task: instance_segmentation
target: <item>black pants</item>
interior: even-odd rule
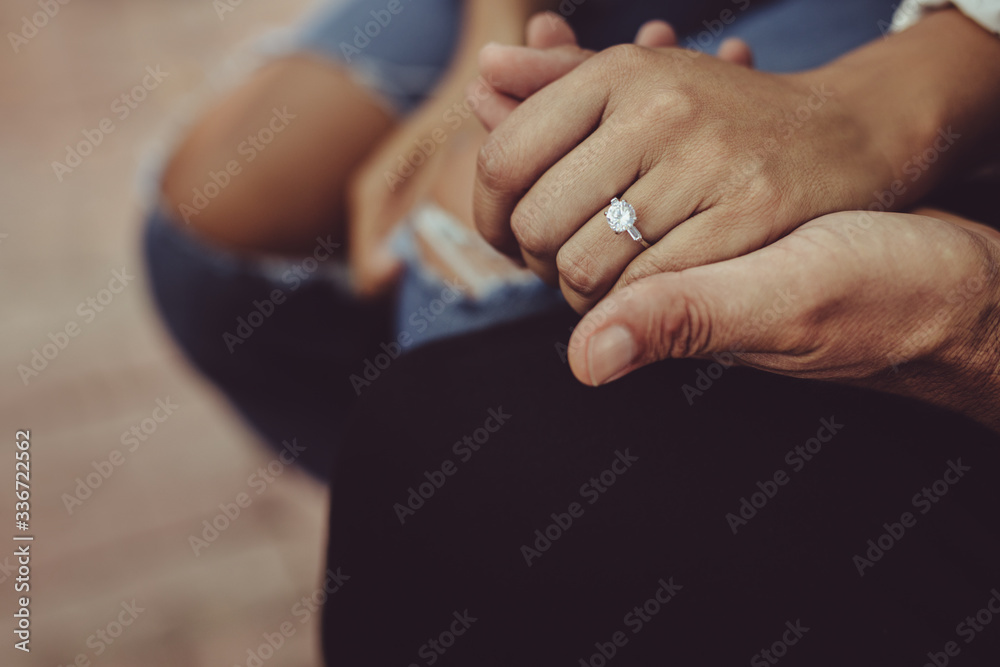
[[[794,380],[706,361],[661,363],[599,390],[574,381],[559,352],[576,318],[567,312],[431,346],[398,360],[357,405],[333,469],[328,568],[342,578],[325,609],[324,640],[328,665],[461,665],[465,667],[585,665],[959,665],[1000,665],[1000,458],[995,435],[963,418],[912,401],[834,385]]]

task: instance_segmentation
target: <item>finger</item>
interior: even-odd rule
[[[777,240],[779,232],[770,229],[766,222],[723,206],[716,206],[680,222],[659,239],[652,247],[638,255],[620,274],[613,289],[618,290],[652,275],[680,271],[724,261],[745,255],[764,247]]]
[[[373,298],[381,295],[391,286],[403,268],[402,260],[387,247],[389,221],[393,213],[387,210],[367,210],[363,208],[358,208],[351,212],[357,223],[353,224],[349,247],[349,262],[352,286],[355,292],[362,297]],[[396,209],[392,205],[386,208]]]
[[[369,179],[361,183],[352,184],[349,197],[349,261],[352,285],[356,293],[364,297],[378,297],[392,286],[403,267],[402,260],[388,248],[392,228],[408,213],[434,180],[446,151],[438,151],[404,180],[388,185],[383,179]]]
[[[510,217],[510,228],[521,250],[525,265],[548,283],[554,285],[561,283],[557,259],[562,247],[584,227],[597,218],[604,220],[603,211],[607,209],[612,199],[632,187],[641,169],[643,153],[628,141],[629,129],[609,120],[546,172],[519,201]],[[578,274],[601,275],[611,285],[627,264],[626,259],[612,253],[604,258],[590,256],[580,257],[580,264],[570,267],[570,285],[576,286],[573,276]],[[601,163],[601,170],[592,168],[595,163]],[[602,228],[611,233],[605,220]],[[576,287],[566,287],[565,292],[573,291]]]
[[[616,233],[610,226],[606,215],[611,201],[605,201],[601,209],[558,249],[556,264],[561,290],[569,305],[581,314],[588,311],[620,282],[623,272],[650,252],[674,228],[696,213],[696,181],[688,184],[677,178],[672,180],[677,184],[668,190],[662,187],[662,182],[672,182],[660,174],[670,168],[662,165],[626,188],[621,198],[634,208],[636,218],[634,225],[651,248],[646,249],[626,231]]]
[[[568,46],[542,50],[526,47],[495,44],[488,44],[479,53],[479,65],[482,75],[498,92],[522,100],[529,97],[551,83],[563,77],[589,58],[593,53],[574,46]]]
[[[534,15],[528,22],[526,32],[526,40],[527,46],[536,49],[547,49],[565,45],[577,46],[578,42],[574,31],[565,19],[559,14],[549,11]]]
[[[466,88],[466,100],[475,97],[480,103],[472,110],[486,130],[490,132],[503,122],[520,103],[519,101],[495,90],[489,83],[476,80],[469,83]],[[484,89],[488,94],[484,96],[480,95]]]
[[[568,355],[572,372],[582,383],[597,386],[621,377],[645,365],[662,359],[700,357],[715,353],[729,353],[751,361],[786,352],[804,352],[796,338],[801,329],[797,324],[804,309],[789,289],[808,282],[808,263],[792,261],[774,245],[746,256],[680,273],[668,273],[651,276],[609,296],[585,316],[577,326],[570,340]]]
[[[585,66],[551,84],[521,104],[487,139],[479,155],[474,193],[474,214],[477,226],[484,238],[502,252],[519,258],[520,252],[510,227],[511,216],[519,199],[549,168],[579,144],[596,128],[607,105],[610,88],[601,85],[599,79],[581,71]]]
[[[645,23],[638,32],[635,41],[636,45],[648,48],[667,48],[677,46],[677,36],[672,26],[667,22],[660,20],[653,20]]]
[[[754,67],[754,60],[752,51],[748,44],[739,38],[727,38],[722,43],[719,48],[717,55],[719,59],[750,68]]]

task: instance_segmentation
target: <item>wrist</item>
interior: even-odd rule
[[[823,67],[805,74],[832,87],[838,100],[871,141],[871,149],[880,154],[891,175],[891,181],[881,186],[898,193],[891,208],[903,210],[923,198],[948,174],[977,163],[1000,136],[995,124],[995,111],[1000,105],[1000,41],[955,9],[945,9],[929,15],[912,28],[860,48]]]
[[[968,300],[968,314],[957,328],[959,338],[938,356],[947,382],[946,394],[937,402],[964,413],[1000,433],[1000,243],[992,239],[984,238],[985,256],[983,262],[964,284],[965,291],[950,295],[953,301]]]
[[[945,112],[936,96],[911,97],[906,85],[898,85],[894,59],[879,53],[881,44],[860,50],[818,69],[804,74],[810,81],[823,82],[831,89],[843,113],[857,127],[865,142],[865,163],[878,165],[877,181],[868,183],[869,190],[862,193],[865,209],[877,201],[885,203],[887,197],[878,195],[893,192],[892,203],[886,210],[904,210],[915,204],[937,184],[939,170],[929,161],[913,158],[933,146],[942,131],[948,136],[938,144],[943,151],[949,150],[956,139],[950,135]],[[937,162],[939,154],[931,159]]]

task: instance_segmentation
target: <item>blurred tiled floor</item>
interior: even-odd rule
[[[0,313],[0,526],[0,543],[13,544],[13,438],[16,429],[31,429],[33,461],[32,653],[27,655],[12,649],[13,580],[5,572],[14,546],[0,547],[1,665],[70,665],[82,653],[94,665],[113,667],[246,665],[248,653],[285,620],[295,620],[296,635],[264,664],[294,667],[319,664],[316,624],[291,615],[293,604],[318,586],[325,534],[325,490],[294,471],[283,475],[197,558],[187,539],[247,486],[247,477],[271,457],[233,416],[219,397],[187,368],[162,330],[149,302],[139,254],[141,201],[136,193],[137,169],[177,126],[178,114],[224,84],[239,46],[269,27],[288,23],[307,3],[243,0],[220,20],[212,0],[82,0],[64,5],[16,54],[7,37],[0,48]],[[70,321],[79,322],[81,333],[25,387],[16,370]],[[116,127],[73,172],[58,180],[50,164],[108,116]],[[63,498],[117,448],[126,459],[81,506],[68,513]],[[133,453],[121,445],[121,434],[151,415],[158,399],[168,399],[181,406]],[[113,100],[140,82],[148,65],[170,74],[122,121],[110,110]],[[89,323],[76,306],[106,286],[114,270],[124,269],[137,278]],[[20,30],[23,18],[41,10],[34,0],[8,0],[0,6],[2,33]],[[117,619],[122,606],[133,601],[145,611],[110,646],[93,635]]]

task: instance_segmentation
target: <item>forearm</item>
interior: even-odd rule
[[[901,209],[919,200],[947,175],[976,164],[1000,146],[1000,127],[996,122],[1000,108],[1000,40],[960,13],[954,9],[935,12],[910,29],[857,50],[827,66],[803,75],[833,88],[838,99],[845,103],[867,126],[871,138],[904,191],[893,208]]]

